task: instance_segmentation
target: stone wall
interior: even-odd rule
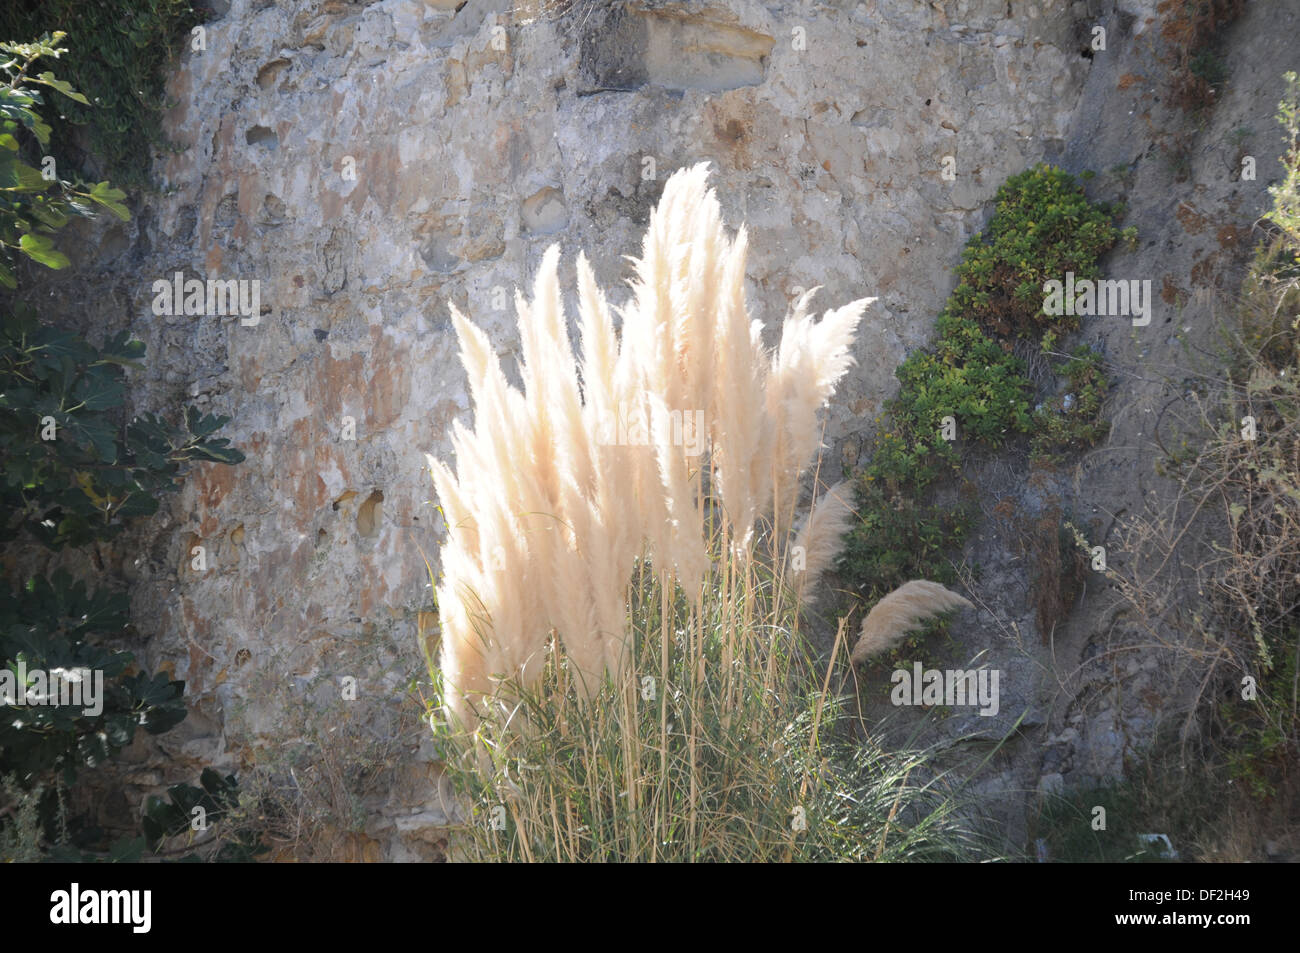
[[[1066,154],[1096,57],[1086,55],[1092,24],[1106,22],[1116,56],[1150,32],[1153,2],[1008,3],[1004,0],[597,2],[511,4],[506,0],[386,0],[376,3],[232,0],[170,78],[167,130],[179,148],[157,161],[161,193],[147,198],[126,234],[94,236],[99,271],[113,280],[106,324],[129,324],[152,356],[134,394],[140,409],[173,406],[182,397],[233,418],[224,432],[249,456],[239,467],[202,466],[134,548],[114,554],[130,577],[139,628],[155,635],[148,652],[186,679],[194,715],[161,744],[181,765],[279,763],[293,753],[324,760],[346,675],[358,679],[358,709],[367,712],[345,746],[381,740],[392,770],[357,804],[359,856],[399,859],[435,856],[443,814],[429,745],[421,740],[407,686],[425,665],[416,642],[421,613],[432,608],[427,567],[441,534],[422,454],[447,455],[449,425],[469,407],[447,314],[450,300],[479,323],[507,355],[518,350],[509,304],[551,243],[561,242],[569,285],[577,252],[585,248],[604,287],[620,288],[661,184],[678,167],[708,158],[728,224],[751,230],[747,290],[756,315],[773,327],[799,289],[822,285],[821,306],[879,295],[857,344],[858,363],[828,414],[829,470],[854,465],[906,352],[927,340],[965,243],[990,214],[986,204],[1007,175]],[[187,278],[258,279],[262,314],[251,326],[235,316],[155,316],[152,283],[179,272]],[[192,546],[206,547],[207,570],[190,569]]]

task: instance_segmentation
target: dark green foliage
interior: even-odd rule
[[[1090,202],[1071,174],[1049,165],[1038,165],[1007,180],[997,193],[995,212],[985,233],[968,243],[957,271],[960,283],[951,296],[947,311],[974,321],[1000,339],[1041,336],[1045,332],[1062,333],[1077,329],[1078,317],[1046,315],[1042,308],[1046,280],[1064,281],[1067,272],[1073,272],[1076,280],[1099,277],[1098,259],[1121,238],[1136,234],[1132,229],[1121,232],[1113,226],[1113,209]]]
[[[1269,632],[1266,641],[1276,665],[1270,670],[1261,665],[1254,674],[1257,679],[1256,694],[1253,699],[1243,699],[1239,690],[1218,709],[1223,722],[1228,774],[1235,780],[1241,782],[1253,797],[1261,799],[1273,798],[1287,786],[1287,777],[1300,757],[1300,625]]]
[[[204,768],[200,778],[201,788],[183,783],[168,787],[166,799],[154,796],[148,799],[141,822],[144,836],[118,838],[104,852],[86,851],[71,843],[57,844],[48,851],[47,860],[61,863],[136,863],[142,860],[146,852],[168,855],[177,854],[179,862],[199,862],[202,858],[187,844],[165,851],[164,844],[170,838],[185,836],[192,842],[201,840],[218,823],[222,824],[224,836],[208,859],[217,862],[251,862],[270,849],[261,843],[259,831],[247,823],[247,816],[242,810],[238,783],[234,775],[223,776],[211,768]]]
[[[1031,449],[1035,458],[1047,462],[1059,460],[1063,454],[1080,451],[1096,444],[1109,433],[1109,424],[1101,418],[1101,409],[1109,388],[1109,382],[1102,369],[1101,356],[1082,344],[1074,350],[1072,357],[1057,369],[1057,374],[1066,380],[1065,390],[1036,408],[1033,418]]]
[[[144,355],[144,345],[119,333],[100,350],[71,333],[40,324],[33,313],[19,303],[10,313],[0,313],[0,451],[6,463],[0,489],[0,518],[8,535],[25,531],[51,548],[113,538],[130,518],[154,514],[162,494],[174,488],[183,464],[194,459],[233,464],[245,459],[226,439],[210,436],[229,420],[187,408],[183,427],[146,412],[126,423],[120,418],[125,392],[125,369]]]
[[[185,718],[186,710],[182,699],[184,683],[159,674],[150,677],[135,671],[132,653],[109,650],[101,644],[105,638],[120,637],[129,625],[128,602],[125,594],[87,590],[85,583],[60,570],[49,579],[34,575],[0,606],[0,660],[10,672],[26,671],[87,670],[103,674],[102,711],[94,715],[75,705],[7,705],[0,708],[0,766],[24,781],[56,773],[65,785],[72,785],[80,767],[95,768],[132,742],[138,726],[155,735],[167,731]]]
[[[45,105],[50,88],[60,93],[64,102],[84,103],[88,101],[69,84],[36,65],[42,59],[57,59],[68,50],[57,46],[64,34],[56,33],[32,43],[0,43],[0,183],[0,286],[13,290],[17,287],[16,262],[20,255],[53,269],[65,268],[70,260],[56,248],[53,236],[74,217],[89,217],[105,209],[124,222],[130,216],[122,201],[126,194],[104,182],[87,184],[63,169],[47,154],[52,130],[36,108]]]
[[[143,356],[144,345],[118,334],[101,350],[72,333],[42,325],[29,310],[17,302],[9,312],[0,311],[0,454],[4,475],[0,487],[0,520],[7,542],[37,541],[54,550],[116,537],[132,518],[156,513],[161,495],[175,489],[184,464],[194,459],[236,464],[244,456],[213,433],[227,421],[187,407],[183,427],[149,413],[124,422],[125,366]],[[0,770],[28,789],[52,778],[39,812],[49,838],[54,837],[58,786],[72,786],[80,769],[98,767],[132,742],[138,727],[153,735],[164,733],[185,719],[184,682],[137,670],[133,654],[104,647],[131,635],[127,595],[100,584],[93,592],[62,570],[49,577],[29,572],[17,580],[0,571],[0,582],[11,595],[0,604],[0,665],[12,672],[75,670],[103,673],[102,711],[87,715],[81,705],[0,706]]]
[[[975,322],[948,309],[938,320],[939,337],[933,348],[915,351],[896,371],[902,386],[890,410],[896,420],[904,423],[907,430],[932,443],[941,440],[940,430],[944,416],[954,416],[961,434],[995,447],[1014,434],[1027,431],[1030,424],[1029,410],[1031,389],[1024,375],[1024,363],[1001,347],[997,341],[985,334]]]
[[[79,128],[87,127],[90,150],[116,181],[139,186],[147,181],[151,145],[161,140],[160,117],[166,105],[163,84],[164,68],[173,64],[189,40],[189,30],[202,19],[188,0],[7,0],[0,8],[0,36],[35,36],[52,29],[66,32],[77,51],[77,59],[64,70],[71,84],[87,93],[90,103],[74,102],[64,104],[61,115],[49,117],[54,152],[65,157],[78,155]]]
[[[1053,453],[1082,449],[1104,436],[1107,428],[1098,418],[1107,387],[1098,356],[1084,349],[1058,370],[1068,379],[1067,391],[1033,411],[1034,390],[1015,345],[1050,347],[1058,336],[1077,327],[1077,317],[1047,315],[1042,309],[1045,282],[1072,271],[1077,279],[1098,277],[1100,256],[1133,230],[1117,231],[1109,208],[1090,203],[1072,175],[1041,164],[1007,180],[996,195],[996,209],[986,232],[969,241],[958,269],[959,283],[939,316],[935,343],[911,354],[897,370],[900,390],[887,407],[889,420],[878,428],[870,463],[859,476],[857,498],[862,520],[847,536],[838,568],[871,601],[910,579],[951,580],[950,558],[964,543],[975,518],[969,507],[940,498],[940,490],[967,492],[955,438],[994,451],[1017,437],[1032,433],[1034,450],[1045,463]],[[951,418],[956,433],[944,434],[945,418]]]
[[[62,568],[48,575],[32,566],[36,543],[57,551],[114,538],[132,518],[154,514],[163,495],[177,488],[184,466],[194,460],[233,464],[245,458],[215,433],[228,421],[187,407],[180,425],[148,412],[126,420],[126,369],[144,357],[144,345],[121,332],[98,348],[75,333],[45,324],[21,301],[0,300],[0,523],[5,551],[0,573],[0,717],[0,793],[8,803],[0,803],[0,844],[22,845],[21,857],[42,849],[54,859],[100,859],[101,853],[82,853],[101,844],[102,832],[80,819],[69,826],[63,796],[84,769],[97,769],[144,732],[162,735],[185,719],[184,682],[138,669],[133,654],[114,647],[132,638],[128,598],[111,577],[91,588]],[[0,282],[13,289],[22,271],[11,267],[18,253],[56,270],[69,264],[51,238],[72,214],[91,215],[97,205],[122,218],[128,217],[119,192],[104,182],[87,191],[63,182],[48,182],[22,159],[24,143],[46,146],[49,131],[35,110],[44,103],[33,82],[79,99],[67,84],[33,66],[40,57],[58,57],[58,34],[38,44],[0,46],[15,58],[4,66],[10,81],[0,92],[0,181],[12,184],[0,194]],[[234,780],[204,775],[204,792],[220,818],[232,801]],[[138,859],[145,840],[127,837],[108,848],[109,860]],[[170,818],[159,807],[149,815],[157,825]],[[91,690],[72,694],[70,684],[78,682]]]
[[[1141,835],[1150,832],[1168,830],[1165,818],[1154,818],[1144,795],[1135,783],[1122,781],[1048,797],[1035,825],[1038,838],[1049,862],[1082,863],[1164,863],[1172,860],[1162,842],[1145,840]],[[1104,809],[1105,827],[1099,830],[1100,818],[1096,808]]]
[[[237,824],[241,819],[238,783],[234,775],[223,776],[209,767],[201,773],[200,787],[182,784],[169,786],[167,800],[153,796],[147,803],[142,823],[146,842],[151,850],[158,850],[167,838],[188,833],[203,833],[214,824],[223,821]],[[213,859],[219,862],[249,862],[269,850],[260,840],[255,831],[241,825],[233,837],[224,843]]]
[[[929,500],[920,502],[910,493],[877,485],[873,479],[860,483],[858,499],[862,522],[846,539],[841,564],[843,573],[866,584],[862,595],[873,601],[909,580],[923,578],[945,583],[954,582],[953,574],[946,557],[954,545],[965,536],[974,523],[973,509],[969,504],[941,505]]]

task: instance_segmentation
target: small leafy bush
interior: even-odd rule
[[[933,350],[915,351],[896,372],[902,386],[891,409],[895,419],[921,439],[939,440],[943,416],[953,416],[962,434],[996,448],[1012,435],[1028,431],[1031,388],[1024,372],[1024,362],[1004,349],[972,320],[947,310],[938,319],[939,338]]]
[[[1109,433],[1109,425],[1101,416],[1101,410],[1109,388],[1109,382],[1104,372],[1101,356],[1082,344],[1074,350],[1072,357],[1057,369],[1058,375],[1066,380],[1064,391],[1038,406],[1033,413],[1031,449],[1034,457],[1043,462],[1060,460],[1064,454],[1080,451],[1095,445]]]
[[[859,512],[863,521],[845,540],[845,548],[840,561],[840,573],[861,583],[860,593],[871,602],[910,580],[924,578],[947,584],[955,581],[947,557],[974,525],[974,508],[967,500],[954,504],[940,504],[930,500],[920,501],[910,493],[880,485],[866,478],[858,487]]]
[[[969,241],[957,271],[960,280],[948,305],[953,313],[974,321],[1004,342],[1015,337],[1039,338],[1048,330],[1058,335],[1078,328],[1078,316],[1050,316],[1043,311],[1043,284],[1050,279],[1061,280],[1071,271],[1077,280],[1098,278],[1100,257],[1122,238],[1131,239],[1136,230],[1118,230],[1113,222],[1117,209],[1091,202],[1073,176],[1059,168],[1041,164],[1009,178],[997,192],[995,211],[986,231]]]

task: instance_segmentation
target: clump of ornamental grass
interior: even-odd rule
[[[853,334],[870,298],[853,302],[814,321],[806,312],[811,293],[803,296],[785,322],[779,347],[770,354],[747,310],[743,285],[747,240],[743,227],[733,241],[722,228],[720,209],[703,163],[672,176],[651,219],[620,331],[583,255],[578,258],[580,356],[570,346],[558,279],[558,245],[545,252],[530,301],[516,294],[523,390],[509,385],[487,336],[452,307],[475,416],[473,429],[454,423],[455,472],[430,456],[429,465],[448,534],[439,554],[443,578],[437,588],[448,715],[468,731],[504,678],[534,684],[540,673],[550,632],[556,632],[575,668],[581,692],[591,696],[606,673],[618,676],[627,662],[626,590],[638,561],[646,557],[694,599],[711,568],[704,523],[716,517],[722,548],[746,561],[755,548],[760,520],[768,519],[774,541],[782,542],[792,523],[800,476],[821,442],[816,413],[850,365]]]
[[[821,444],[817,414],[851,364],[853,335],[870,298],[854,301],[815,320],[807,313],[812,292],[798,299],[771,352],[748,313],[744,292],[746,232],[728,238],[703,164],[672,175],[651,219],[619,331],[585,257],[578,258],[580,354],[571,350],[557,276],[558,248],[545,253],[529,300],[516,294],[523,390],[509,385],[486,335],[452,307],[475,416],[473,429],[454,424],[455,469],[428,458],[448,534],[438,557],[439,703],[454,776],[484,815],[466,826],[484,856],[533,859],[703,859],[925,856],[949,809],[912,775],[912,763],[842,737],[832,666],[818,679],[797,626],[800,604],[835,557],[852,512],[843,485],[825,491],[794,534],[801,476]],[[908,627],[966,602],[933,583],[932,590],[894,620]],[[894,633],[863,629],[869,643],[890,642]]]

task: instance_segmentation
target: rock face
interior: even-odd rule
[[[329,748],[350,676],[369,731],[335,733],[357,747],[382,736],[391,774],[352,808],[359,856],[399,859],[433,856],[446,812],[425,766],[438,756],[422,742],[405,689],[424,664],[416,639],[422,615],[432,609],[427,565],[442,530],[423,461],[425,451],[446,457],[451,422],[469,409],[447,313],[453,301],[508,352],[517,345],[510,308],[515,288],[527,286],[547,245],[563,242],[562,278],[571,284],[576,251],[586,249],[603,287],[618,287],[664,180],[678,167],[708,158],[728,225],[750,228],[748,291],[753,309],[772,327],[802,288],[825,286],[825,303],[880,296],[857,347],[858,363],[826,418],[831,470],[853,465],[906,352],[927,340],[965,242],[987,218],[986,203],[1007,175],[1065,154],[1095,59],[1086,53],[1097,3],[1020,4],[996,0],[803,2],[747,0],[521,3],[504,0],[232,1],[170,78],[167,131],[180,148],[157,163],[162,188],[136,216],[132,255],[100,258],[131,326],[153,356],[134,397],[141,408],[168,406],[183,396],[233,418],[224,432],[249,456],[240,467],[202,467],[126,562],[141,630],[158,634],[149,651],[186,679],[195,714],[176,735],[171,755],[238,764],[300,751],[313,764],[348,754]],[[260,316],[154,316],[153,280],[187,277],[260,281]],[[1150,2],[1122,2],[1106,22],[1115,58],[1150,32]],[[207,570],[190,569],[192,546],[206,547]]]

